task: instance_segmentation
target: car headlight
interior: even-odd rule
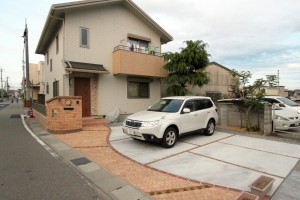
[[[297,113],[300,114],[300,110],[298,110]]]
[[[140,126],[145,127],[151,127],[156,126],[159,122],[159,120],[155,120],[157,121],[146,121],[142,122],[142,125]]]
[[[279,120],[288,121],[290,120],[286,118],[281,116],[275,115],[275,119]]]

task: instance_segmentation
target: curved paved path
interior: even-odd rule
[[[219,132],[215,132],[213,136],[209,137],[198,134],[189,135],[181,138],[174,148],[166,149],[156,145],[134,140],[126,136],[122,132],[121,127],[113,127],[110,137],[110,143],[118,152],[144,165],[185,178],[209,184],[222,186],[239,190],[249,191],[249,185],[257,178],[261,175],[269,176],[275,179],[272,189],[268,195],[272,195],[282,182],[288,175],[300,159],[300,146],[298,145],[274,141]]]
[[[110,129],[103,125],[96,125],[87,128],[83,131],[69,134],[55,134],[54,136],[65,142],[68,145],[73,147],[81,153],[111,172],[151,195],[155,199],[187,199],[191,200],[202,199],[212,200],[216,199],[231,200],[235,198],[239,195],[240,191],[234,190],[230,190],[227,188],[216,187],[210,184],[204,184],[198,181],[185,179],[172,174],[165,173],[154,169],[144,164],[140,163],[128,158],[116,151],[112,148],[108,139],[109,137]],[[115,128],[113,128],[111,132],[111,138],[115,137]],[[116,137],[114,141],[119,141]],[[142,144],[148,146],[145,142]]]

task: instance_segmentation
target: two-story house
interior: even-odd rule
[[[31,99],[35,101],[38,99],[38,95],[42,94],[43,95],[45,91],[44,84],[43,80],[45,79],[43,70],[44,64],[44,63],[45,62],[41,61],[37,63],[30,63],[29,65],[29,69],[30,87],[30,95]]]
[[[121,114],[129,114],[146,108],[161,97],[161,79],[167,75],[162,68],[164,61],[160,54],[162,45],[173,40],[172,36],[168,33],[131,0],[90,0],[56,4],[51,7],[37,46],[36,53],[45,55],[45,73],[46,101],[56,96],[82,96],[83,116],[104,115],[117,106]]]
[[[231,70],[228,68],[216,62],[211,62],[207,65],[206,69],[206,73],[207,72],[210,79],[209,83],[200,87],[192,87],[190,88],[192,92],[193,93],[198,95],[207,96],[211,97],[213,100],[217,100],[223,98],[228,98],[232,96],[231,90],[231,86],[233,83],[233,78],[231,74]]]

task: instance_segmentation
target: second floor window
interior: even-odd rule
[[[47,50],[45,54],[47,65],[49,64],[49,54]]]
[[[130,37],[128,37],[128,44],[126,44],[130,47],[129,48],[131,51],[146,52],[148,51],[150,46],[149,45],[149,41],[147,41],[143,40]]]
[[[87,28],[81,27],[80,30],[80,46],[83,47],[88,48],[89,46],[89,29]]]
[[[49,85],[47,81],[46,88],[46,94],[49,94]]]
[[[60,53],[59,52],[59,37],[60,36],[56,35],[56,54]]]
[[[50,59],[50,72],[52,72],[52,59]]]

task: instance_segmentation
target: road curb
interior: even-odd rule
[[[54,158],[56,154],[64,160],[67,164],[71,166],[77,170],[85,177],[96,186],[105,194],[104,199],[122,200],[148,200],[153,199],[148,195],[142,191],[126,181],[110,172],[103,167],[94,162],[79,152],[75,149],[69,146],[60,140],[53,136],[39,125],[39,123],[34,119],[29,119],[22,116],[23,125],[26,129]]]

